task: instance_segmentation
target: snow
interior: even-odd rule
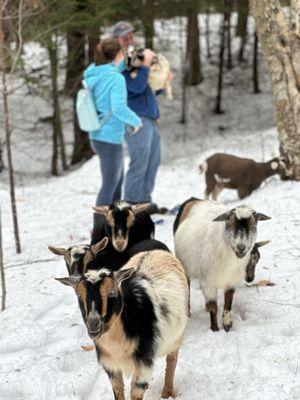
[[[112,394],[109,382],[102,369],[98,367],[94,352],[83,352],[80,345],[90,344],[73,290],[58,283],[54,278],[66,276],[67,272],[64,261],[48,252],[47,244],[59,246],[88,242],[91,226],[93,205],[99,183],[97,158],[93,158],[79,169],[63,177],[49,179],[43,184],[21,187],[17,192],[23,253],[17,257],[14,251],[8,193],[2,189],[4,250],[8,290],[8,309],[0,314],[0,382],[0,399],[56,399],[112,399]],[[182,399],[260,399],[300,399],[300,372],[298,368],[300,348],[300,316],[296,309],[300,306],[299,290],[300,280],[298,260],[300,250],[297,239],[300,220],[299,196],[300,192],[298,184],[293,182],[283,182],[276,178],[272,178],[246,200],[246,204],[273,217],[271,221],[259,223],[259,240],[271,239],[271,244],[261,249],[262,257],[257,270],[256,280],[270,279],[277,284],[273,287],[248,287],[243,283],[238,287],[234,300],[234,328],[229,334],[222,330],[216,334],[209,330],[209,316],[204,310],[204,302],[196,281],[192,283],[192,312],[176,371],[175,386]],[[197,165],[203,154],[176,160],[160,167],[154,198],[162,205],[175,206],[190,196],[201,196],[204,189],[203,177],[198,174]],[[260,154],[256,139],[262,135],[271,143],[276,141],[276,129],[246,136],[244,141],[239,143],[239,154]],[[158,399],[163,383],[164,360],[158,360],[146,399]],[[157,224],[157,237],[173,248],[172,230],[173,216],[157,216],[155,220],[163,219],[163,224]],[[221,195],[222,200],[233,205],[238,204],[234,191],[224,191]],[[236,143],[226,139],[218,138],[219,147],[233,152]]]
[[[58,178],[45,178],[50,149],[46,148],[52,129],[36,130],[22,139],[17,134],[21,124],[27,130],[32,129],[34,117],[48,116],[49,104],[36,94],[24,99],[20,90],[11,96],[18,125],[13,134],[18,187],[16,192],[22,248],[22,255],[15,254],[8,188],[6,181],[0,188],[3,224],[4,254],[8,294],[6,311],[0,313],[0,400],[111,400],[113,396],[109,381],[101,367],[97,365],[95,352],[84,352],[80,346],[91,344],[87,334],[73,290],[58,283],[53,278],[67,276],[67,271],[63,259],[50,253],[46,245],[66,247],[72,244],[88,242],[92,223],[92,209],[100,183],[98,160],[96,156],[77,169]],[[241,283],[236,292],[233,305],[234,326],[231,332],[220,331],[215,333],[209,330],[209,315],[205,312],[203,297],[196,282],[192,282],[191,301],[191,316],[175,373],[175,388],[181,400],[300,400],[300,312],[300,275],[299,268],[300,188],[298,182],[280,181],[278,177],[272,177],[243,202],[256,210],[272,217],[271,221],[259,222],[258,240],[271,240],[270,244],[262,249],[255,280],[270,279],[276,286],[259,288]],[[202,197],[204,190],[204,178],[199,174],[197,165],[217,150],[266,161],[278,147],[270,89],[267,78],[262,80],[263,93],[254,97],[249,86],[252,71],[239,69],[227,73],[224,103],[227,113],[217,117],[212,115],[216,70],[212,66],[205,71],[207,78],[200,87],[189,89],[189,123],[185,126],[178,124],[180,112],[180,88],[178,74],[175,80],[175,99],[173,103],[161,98],[162,118],[160,126],[163,144],[163,163],[159,170],[153,199],[161,206],[174,207],[191,196]],[[173,249],[172,227],[174,215],[155,215],[157,237]],[[163,385],[164,359],[156,362],[154,373],[144,400],[159,399]],[[219,199],[232,207],[238,204],[236,192],[223,190]],[[44,54],[39,46],[29,48],[29,54]],[[222,297],[220,293],[219,318],[221,314]]]

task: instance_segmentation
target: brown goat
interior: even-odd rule
[[[205,173],[206,184],[205,197],[207,200],[211,194],[213,200],[217,200],[217,197],[224,188],[237,190],[239,198],[242,199],[251,194],[253,190],[259,187],[264,180],[275,174],[280,174],[282,178],[288,177],[289,173],[286,160],[281,157],[280,158],[276,157],[267,162],[259,163],[251,159],[237,157],[235,156],[223,153],[216,153],[204,161],[199,167],[200,171]]]

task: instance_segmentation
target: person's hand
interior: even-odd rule
[[[167,81],[172,81],[174,77],[174,76],[171,70],[168,72]]]
[[[141,124],[140,126],[134,127],[132,134],[136,134],[142,126]]]
[[[144,52],[144,60],[143,65],[148,66],[146,67],[150,67],[154,56],[154,52],[150,49],[145,49]]]

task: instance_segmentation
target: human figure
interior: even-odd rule
[[[135,203],[148,202],[152,201],[152,192],[154,188],[156,175],[160,164],[161,149],[160,148],[160,135],[157,123],[160,115],[158,105],[154,94],[148,84],[149,72],[154,53],[149,49],[145,49],[143,65],[138,69],[137,76],[133,78],[130,75],[130,71],[126,70],[123,71],[126,81],[128,96],[128,105],[142,120],[143,124],[137,133],[133,134],[127,132],[125,136],[128,147],[130,158],[130,163],[125,180],[125,200]],[[113,36],[117,38],[122,48],[126,49],[129,45],[133,45],[134,41],[133,28],[131,24],[122,20],[116,24],[113,29]]]
[[[90,65],[84,72],[84,79],[93,96],[97,112],[98,110],[101,126],[97,131],[89,132],[89,136],[92,148],[99,157],[100,161],[100,167],[102,178],[102,185],[96,201],[96,205],[109,205],[114,202],[121,199],[121,193],[123,178],[123,146],[126,124],[136,129],[142,125],[142,121],[127,105],[127,93],[125,79],[118,69],[118,65],[123,58],[123,53],[119,41],[114,38],[109,38],[102,41],[97,47],[95,54],[95,62]]]

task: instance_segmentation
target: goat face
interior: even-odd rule
[[[269,162],[272,170],[273,170],[280,175],[281,179],[286,180],[284,179],[289,179],[289,178],[292,174],[292,170],[291,170],[288,162],[286,158],[284,157],[276,157]]]
[[[127,69],[137,68],[141,67],[144,61],[144,50],[142,49],[137,49],[133,46],[131,44],[124,53],[124,59]]]
[[[57,255],[63,255],[65,260],[69,275],[81,275],[85,273],[87,269],[88,264],[92,261],[97,254],[105,248],[108,242],[108,238],[106,237],[101,240],[101,241],[94,245],[78,245],[70,246],[68,249],[49,246],[48,247],[51,252]]]
[[[123,252],[127,248],[129,237],[130,228],[134,225],[135,221],[135,215],[140,212],[146,209],[150,204],[144,204],[130,205],[124,202],[120,202],[112,205],[108,207],[106,206],[95,207],[94,210],[98,213],[106,215],[106,220],[108,227],[108,233],[111,239],[114,248],[119,252]]]
[[[260,247],[265,245],[269,243],[269,241],[264,241],[260,242],[256,242],[254,246],[251,251],[250,258],[246,268],[246,274],[245,281],[249,283],[253,281],[255,276],[255,272],[256,266],[260,258],[260,253],[258,249]]]
[[[271,218],[263,214],[257,213],[253,210],[246,206],[242,205],[232,210],[217,217],[214,221],[225,221],[225,236],[230,246],[238,258],[243,258],[252,248],[254,244],[256,238],[257,232],[257,220],[266,220]]]
[[[83,317],[90,338],[96,340],[103,334],[108,331],[109,327],[113,324],[117,316],[121,311],[122,304],[121,295],[119,291],[115,280],[111,271],[104,269],[99,270],[89,270],[83,275],[78,277],[54,278],[57,280],[66,285],[73,287],[79,300],[83,305],[84,314]]]

